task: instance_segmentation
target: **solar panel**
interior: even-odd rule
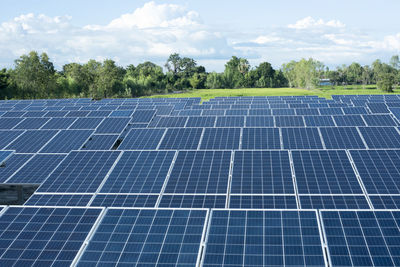
[[[213,210],[206,242],[206,246],[203,266],[315,266],[325,266],[324,256],[317,218],[315,211],[275,211],[229,210]]]
[[[364,126],[366,125],[361,115],[345,115],[343,116],[333,116],[334,119],[337,126]]]
[[[2,118],[4,117],[0,118],[0,129],[11,129],[13,128],[24,119],[20,118]]]
[[[70,107],[71,112],[70,110],[65,116],[66,117],[86,117],[89,113],[91,111],[84,111],[72,110]]]
[[[246,127],[274,127],[274,117],[272,116],[250,116],[246,117]]]
[[[239,149],[241,128],[205,128],[204,130],[203,137],[201,142],[200,149],[220,150],[229,149],[233,150],[234,149]]]
[[[366,199],[363,195],[299,195],[300,204],[302,209],[370,209],[369,205]]]
[[[86,142],[93,132],[92,130],[61,130],[57,135],[40,150],[40,153],[68,153],[73,150],[77,150],[81,148],[84,143]]]
[[[229,209],[296,209],[297,207],[296,197],[293,195],[234,195],[230,194]]]
[[[0,167],[13,153],[13,151],[10,151],[0,150]]]
[[[7,117],[11,118],[22,117],[25,113],[25,111],[7,111],[9,112],[4,113],[2,117],[4,118]]]
[[[367,145],[370,149],[385,148],[400,148],[400,135],[397,130],[393,127],[360,127],[359,129]]]
[[[96,192],[98,188],[115,162],[120,153],[116,151],[72,151],[38,189],[37,192],[48,192],[71,193],[92,193]]]
[[[28,111],[30,112],[25,112],[27,113],[23,114],[23,117],[33,117],[37,118],[42,117],[46,115],[47,111]]]
[[[207,110],[205,109],[200,112],[202,113],[197,115],[208,116],[224,116],[225,114],[225,110]]]
[[[284,149],[321,149],[323,148],[320,136],[317,128],[282,128],[281,130],[283,146]]]
[[[18,154],[14,153],[5,161],[0,166],[0,183],[4,183],[7,180],[20,168],[32,157],[32,154]]]
[[[174,128],[179,128],[184,127],[188,118],[189,117],[161,117],[157,116],[150,122],[149,127],[169,128],[169,127]]]
[[[342,115],[344,114],[342,108],[335,107],[333,108],[319,108],[319,111],[321,115]]]
[[[130,118],[105,118],[101,124],[97,127],[96,132],[98,135],[99,133],[106,134],[119,134],[125,129],[128,124],[130,120]]]
[[[219,116],[218,118],[217,116],[216,127],[244,127],[244,116],[225,116],[223,117]]]
[[[280,138],[280,134],[279,129],[275,128],[243,128],[242,140],[241,149],[281,149]]]
[[[318,108],[299,108],[295,109],[296,111],[296,115],[319,115],[319,111]]]
[[[205,221],[207,214],[207,210],[166,210],[144,209],[109,209],[103,219],[89,243],[78,263],[78,266],[105,265],[150,266],[195,266],[199,259],[199,253]]]
[[[111,117],[130,117],[133,112],[132,110],[114,110],[116,111],[112,111],[112,113],[108,116]]]
[[[225,115],[230,116],[247,116],[248,114],[248,110],[246,109],[228,109],[227,111],[226,109]]]
[[[363,115],[363,119],[364,119],[368,126],[397,126],[398,124],[394,121],[390,115]]]
[[[104,111],[106,110],[98,111],[97,110],[95,111],[88,112],[90,113],[86,116],[89,117],[108,117],[109,115],[110,113],[111,115],[111,111]]]
[[[249,115],[252,116],[267,116],[272,115],[272,113],[271,109],[267,109],[263,108],[264,109],[250,109],[249,111]]]
[[[0,130],[0,149],[2,149],[5,147],[23,133],[23,131],[21,130]]]
[[[131,123],[147,123],[151,121],[154,116],[156,112],[155,110],[136,110],[132,115]]]
[[[88,204],[92,197],[92,195],[84,194],[86,195],[72,194],[33,194],[27,201],[24,205],[29,206],[70,206],[68,207],[77,206],[85,206]]]
[[[231,155],[231,151],[179,151],[168,181],[165,188],[165,193],[173,193],[177,194],[181,193],[190,194],[223,194],[227,193]]]
[[[38,129],[42,127],[49,119],[47,118],[26,118],[13,128],[15,129]]]
[[[57,110],[55,111],[51,111],[47,112],[45,116],[43,117],[53,117],[51,118],[58,117],[63,117],[69,112],[65,111],[61,111]]]
[[[199,145],[200,140],[203,130],[202,128],[177,128],[173,129],[167,129],[164,137],[158,149],[179,150],[196,150]]]
[[[14,150],[18,153],[36,153],[58,133],[57,131],[53,130],[28,130],[21,135],[6,147],[7,149]]]
[[[390,113],[390,112],[386,104],[384,103],[368,103],[367,105],[369,109],[373,113]]]
[[[398,245],[398,240],[400,240],[400,232],[398,228],[398,224],[400,215],[399,211],[322,211],[320,212],[323,223],[324,231],[326,238],[330,266],[398,266],[400,262],[397,251]]]
[[[348,127],[331,127],[329,128],[320,128],[320,131],[323,138],[324,143],[327,149],[361,149],[366,148],[356,128]]]
[[[287,108],[284,108],[280,109],[272,109],[272,115],[276,116],[279,115],[287,115],[287,116],[291,115],[295,115],[295,110],[293,109]]]
[[[70,266],[77,255],[90,231],[94,225],[102,209],[64,208],[14,207],[9,207],[0,218],[1,227],[0,232],[1,237],[0,260],[0,266]]]
[[[48,122],[41,127],[41,129],[66,129],[70,127],[74,122],[77,119],[75,118],[51,118]]]
[[[304,116],[304,118],[306,126],[319,127],[324,127],[335,126],[334,120],[333,120],[332,116]]]
[[[341,108],[343,109],[345,115],[352,114],[369,114],[369,113],[366,108],[362,107],[345,107]]]
[[[303,127],[305,126],[304,121],[302,116],[276,116],[275,119],[276,127]]]
[[[168,195],[164,194],[161,199],[160,204],[159,202],[159,207],[164,208],[225,208],[226,200],[226,195]]]
[[[345,151],[337,150],[316,150],[314,151],[292,151],[293,162],[298,192],[300,194],[363,194],[362,190]]]
[[[235,151],[232,176],[231,193],[234,194],[294,194],[294,189],[290,164],[289,157],[287,151]]]
[[[127,135],[123,140],[118,149],[124,150],[133,149],[137,150],[152,149],[157,149],[158,145],[163,137],[165,129],[131,129]]]
[[[96,129],[103,119],[101,118],[79,118],[68,128],[71,129],[87,129],[92,130]]]
[[[151,208],[155,207],[156,203],[158,199],[159,195],[153,194],[134,195],[128,194],[97,194],[90,206],[109,207],[144,207]]]
[[[125,151],[113,170],[110,174],[100,192],[103,193],[160,193],[169,170],[171,164],[175,154],[175,152],[169,151]]]
[[[189,117],[187,122],[186,127],[214,127],[215,121],[216,121],[216,117],[210,116],[191,116],[193,117]]]
[[[374,208],[377,209],[400,209],[400,195],[369,195],[369,197]]]
[[[88,140],[82,147],[81,149],[84,150],[110,150],[113,146],[118,138],[118,135],[92,135]]]

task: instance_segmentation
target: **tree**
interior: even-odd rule
[[[5,68],[0,70],[0,99],[3,99],[7,97],[8,93],[7,91],[9,86],[9,74]]]
[[[123,93],[124,89],[122,81],[125,74],[125,70],[123,68],[116,66],[115,62],[110,59],[105,59],[102,65],[99,69],[99,73],[97,81],[97,89],[98,89],[96,97],[102,97],[107,98],[115,95],[119,95]]]
[[[390,60],[390,66],[397,70],[399,70],[400,68],[400,62],[399,55],[393,55]]]
[[[290,87],[295,87],[311,89],[319,85],[319,81],[321,76],[322,76],[324,67],[322,63],[311,58],[307,60],[302,58],[299,62],[293,61],[289,62],[288,64],[284,64],[282,68],[285,76],[289,82]]]
[[[355,62],[353,62],[347,69],[347,82],[353,84],[358,84],[362,82],[362,76],[363,70],[360,64]]]
[[[180,54],[175,53],[173,54],[171,54],[167,60],[165,66],[169,72],[171,72],[175,75],[180,71],[180,67],[181,59],[179,55]]]
[[[377,83],[377,87],[383,91],[386,92],[393,92],[393,87],[395,83],[395,76],[391,73],[384,73],[383,75],[382,73]]]

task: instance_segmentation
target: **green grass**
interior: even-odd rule
[[[360,85],[353,86],[325,86],[311,90],[294,88],[252,88],[230,89],[206,89],[192,90],[176,94],[154,95],[148,97],[155,98],[165,98],[188,97],[201,97],[203,102],[212,98],[224,96],[230,97],[237,96],[283,96],[292,95],[296,96],[311,95],[315,95],[327,98],[331,98],[331,95],[368,94],[385,94],[385,93],[377,89],[375,85],[369,85],[364,88]],[[398,88],[394,90],[394,94],[400,94],[400,89]]]

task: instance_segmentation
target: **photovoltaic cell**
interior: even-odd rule
[[[292,151],[293,162],[297,186],[299,194],[363,194],[362,190],[345,151],[337,150],[316,150],[314,151]]]
[[[98,134],[100,133],[105,134],[120,134],[127,126],[130,120],[130,118],[105,118],[101,124],[100,124],[96,130],[97,135]]]
[[[151,208],[155,207],[159,195],[146,194],[142,195],[110,194],[97,194],[90,206],[109,207],[144,207]]]
[[[10,151],[0,150],[0,166],[12,155],[13,151]]]
[[[400,209],[400,195],[369,195],[369,197],[374,208],[377,209]]]
[[[223,194],[227,193],[231,155],[231,151],[179,151],[177,158],[174,165],[164,192],[168,194],[173,193],[177,194],[181,193],[194,194]]]
[[[283,147],[285,149],[321,149],[323,148],[320,136],[317,128],[281,128]]]
[[[161,199],[159,207],[164,208],[225,208],[226,200],[226,195],[166,195],[164,194]]]
[[[390,112],[386,104],[384,103],[368,103],[367,105],[369,109],[373,113],[390,113]]]
[[[131,123],[147,123],[151,121],[154,116],[156,112],[155,110],[136,110],[132,115]]]
[[[23,131],[21,130],[0,130],[0,149],[2,149],[5,147],[23,133]]]
[[[394,127],[360,127],[359,129],[366,143],[370,149],[379,148],[400,148],[400,135]]]
[[[327,242],[328,254],[330,261],[330,266],[399,266],[400,260],[398,253],[398,243],[400,239],[400,232],[398,229],[398,225],[400,218],[400,211],[321,211],[320,213],[322,218],[324,230]]]
[[[179,150],[194,150],[198,147],[203,130],[202,128],[177,128],[173,129],[168,129],[158,149]]]
[[[243,127],[244,125],[244,116],[226,116],[222,117],[217,117],[216,127]]]
[[[5,212],[0,218],[0,223],[2,226],[0,230],[1,240],[0,255],[0,266],[67,266],[71,265],[73,261],[97,219],[102,209],[62,208],[10,207]]]
[[[71,193],[95,193],[117,158],[120,152],[116,151],[71,151],[64,160],[42,185],[38,188],[37,192],[48,192]]]
[[[24,205],[27,206],[80,206],[84,207],[88,204],[92,197],[92,195],[64,194],[53,194],[55,195],[47,194],[33,194],[27,201]]]
[[[157,116],[150,122],[149,127],[153,127],[158,128],[156,127],[165,128],[170,128],[168,127],[175,128],[179,128],[184,127],[188,118],[189,117],[161,117]]]
[[[305,119],[306,126],[318,127],[322,127],[335,126],[332,116],[304,116],[304,121]]]
[[[3,183],[8,179],[21,167],[32,157],[32,154],[15,154],[15,153],[8,158],[7,159],[0,167],[0,183]]]
[[[228,149],[239,149],[240,137],[241,128],[205,128],[204,131],[203,136],[200,147],[202,149],[218,150],[223,149],[221,150]]]
[[[191,116],[193,117],[189,117],[187,122],[186,127],[214,127],[215,121],[216,121],[216,117],[210,116]]]
[[[113,146],[118,138],[118,135],[92,135],[88,140],[82,147],[81,149],[84,150],[110,150]]]
[[[175,152],[169,151],[125,151],[106,181],[100,192],[103,193],[160,193],[174,156]]]
[[[337,126],[366,126],[361,116],[362,115],[347,115],[343,116],[333,116]]]
[[[294,189],[288,151],[236,151],[234,157],[234,162],[232,176],[231,194],[294,194]]]
[[[28,130],[21,135],[5,148],[12,150],[16,150],[17,153],[35,153],[39,151],[46,143],[50,141],[51,138],[59,132],[52,130]]]
[[[55,130],[62,129],[66,129],[71,126],[74,121],[77,119],[75,118],[52,118],[44,125],[43,125],[41,129],[57,129]]]
[[[107,265],[146,266],[195,266],[199,256],[199,252],[207,211],[205,210],[179,210],[133,209],[109,209],[103,219],[93,237],[90,241],[78,263],[78,266]]]
[[[103,119],[101,118],[78,118],[70,127],[69,129],[96,129]]]
[[[366,199],[363,195],[299,195],[300,204],[302,209],[370,209],[370,208]]]
[[[293,195],[234,195],[230,194],[229,209],[296,209],[297,207],[296,197]]]
[[[275,119],[276,127],[304,127],[305,125],[302,116],[276,116]]]
[[[325,264],[316,213],[312,211],[268,211],[236,210],[213,210],[207,239],[203,266],[207,267],[210,266],[324,266]]]
[[[111,117],[130,117],[133,112],[132,110],[114,110],[116,111],[112,111],[112,113],[108,116]]]
[[[0,118],[0,129],[11,129],[13,128],[24,119],[20,118],[2,118],[4,117]]]
[[[73,150],[77,150],[81,148],[84,143],[86,142],[93,132],[92,130],[61,130],[53,139],[40,150],[40,153],[68,153]]]
[[[162,138],[166,129],[141,129],[131,129],[128,134],[124,138],[118,149],[125,150],[131,149],[133,150],[156,149]]]
[[[274,127],[274,117],[272,116],[247,116],[246,119],[246,127]]]
[[[49,119],[47,118],[26,118],[13,128],[15,129],[38,129],[44,125]]]
[[[280,136],[279,129],[275,128],[243,128],[242,143],[242,149],[280,149],[281,147],[280,140]]]
[[[327,149],[364,149],[365,146],[356,128],[350,127],[331,127],[327,128],[320,128],[321,134],[323,138],[325,145]]]

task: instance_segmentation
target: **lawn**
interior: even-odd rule
[[[317,95],[321,97],[331,98],[331,95],[368,94],[385,94],[382,91],[377,89],[375,85],[371,85],[364,87],[360,85],[354,86],[325,86],[311,90],[295,88],[252,88],[230,89],[206,89],[192,90],[181,93],[148,96],[152,98],[161,98],[168,97],[166,98],[183,97],[201,97],[203,101],[205,101],[215,97],[228,96],[283,96],[292,95],[296,96],[309,95]],[[393,93],[400,94],[400,89],[396,88]]]

